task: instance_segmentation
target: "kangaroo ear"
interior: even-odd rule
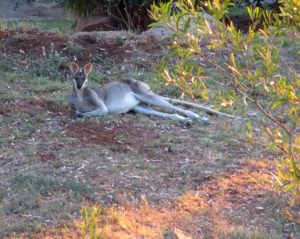
[[[79,67],[76,63],[72,63],[70,67],[71,72],[74,74],[76,74],[78,72],[79,68]]]
[[[84,68],[84,73],[87,75],[92,71],[93,65],[90,63],[89,63],[85,65]]]

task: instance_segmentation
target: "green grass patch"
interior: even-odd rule
[[[65,85],[63,87],[56,91],[55,91],[49,95],[48,96],[48,100],[55,103],[56,104],[60,106],[68,106],[69,104],[68,100],[69,96],[71,93],[71,89],[67,88],[69,87]]]
[[[91,196],[92,190],[88,185],[82,182],[67,181],[63,182],[53,178],[42,176],[38,176],[27,174],[28,175],[22,174],[17,174],[12,180],[12,189],[19,191],[24,191],[32,193],[46,196],[56,191],[64,190],[71,191],[75,193],[79,193],[81,195],[87,196]]]
[[[93,70],[89,75],[89,81],[90,81],[92,85],[97,85],[94,83],[100,84],[103,79],[105,75],[99,71],[95,70]]]
[[[227,238],[232,239],[271,239],[271,237],[267,236],[266,236],[262,233],[258,231],[254,230],[253,231],[249,231],[249,229],[243,228],[239,228],[232,230],[227,236]]]
[[[8,29],[25,28],[29,28],[27,29],[34,28],[38,28],[45,31],[49,31],[54,32],[60,34],[70,34],[74,33],[74,29],[73,31],[72,26],[74,24],[74,20],[68,20],[60,18],[50,18],[48,19],[32,19],[18,20],[2,21],[2,28],[7,27]]]
[[[48,101],[53,102],[59,105],[68,105],[68,98],[72,90],[72,82],[68,81],[49,80],[49,78],[45,77],[38,77],[31,74],[27,72],[21,72],[17,71],[11,72],[6,72],[0,71],[1,74],[0,79],[0,85],[2,89],[7,89],[2,91],[0,98],[2,102],[13,102],[17,100],[31,100],[38,97],[42,93],[46,97]],[[7,87],[8,83],[10,85],[8,89]]]

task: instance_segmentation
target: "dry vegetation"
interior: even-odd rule
[[[67,77],[67,64],[76,57],[79,63],[94,62],[97,67],[91,79],[104,82],[123,76],[132,76],[146,81],[163,94],[175,91],[162,89],[160,81],[154,80],[153,67],[158,60],[156,55],[163,54],[162,47],[149,46],[149,42],[134,48],[119,40],[88,42],[73,41],[70,37],[33,29],[1,30],[0,35],[1,56],[0,93],[1,100],[0,109],[0,238],[81,238],[80,208],[84,205],[99,205],[103,208],[98,221],[99,228],[105,228],[104,238],[300,238],[299,216],[300,204],[289,204],[289,197],[274,190],[275,178],[274,158],[271,151],[260,146],[259,140],[252,144],[246,142],[242,122],[211,116],[212,122],[210,126],[195,124],[188,128],[172,121],[139,115],[129,114],[119,116],[88,119],[75,119],[66,102],[71,89],[71,82],[52,79],[55,63],[49,64],[46,72],[36,71],[42,64],[51,62],[51,56],[43,59],[42,46],[46,52],[56,51],[62,62],[59,67],[60,77]],[[37,66],[34,72],[32,66]]]

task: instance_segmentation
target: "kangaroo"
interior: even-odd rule
[[[208,124],[208,118],[206,117],[201,118],[199,115],[191,111],[180,108],[171,104],[161,96],[154,93],[146,83],[133,79],[124,79],[101,86],[102,87],[92,88],[88,86],[88,76],[93,67],[91,63],[86,64],[82,70],[76,63],[72,63],[70,67],[73,77],[73,90],[69,102],[72,107],[76,110],[76,117],[86,117],[101,116],[109,114],[120,114],[132,111],[139,113],[167,118],[190,124],[192,119],[201,120]],[[161,112],[150,107],[150,105],[156,106],[181,113],[186,117],[175,113],[174,114]]]

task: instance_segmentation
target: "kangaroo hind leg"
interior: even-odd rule
[[[181,113],[192,119],[200,119],[200,116],[197,114],[189,110],[186,110],[179,107],[173,105],[167,101],[162,98],[161,96],[151,93],[145,95],[141,95],[135,94],[135,95],[140,101],[160,107],[167,109],[173,110]]]
[[[140,104],[133,108],[133,112],[134,111],[138,113],[141,113],[149,115],[157,116],[159,117],[168,118],[174,120],[179,121],[185,124],[191,124],[191,120],[190,119],[177,114],[171,114],[158,111],[151,108],[147,106]]]

